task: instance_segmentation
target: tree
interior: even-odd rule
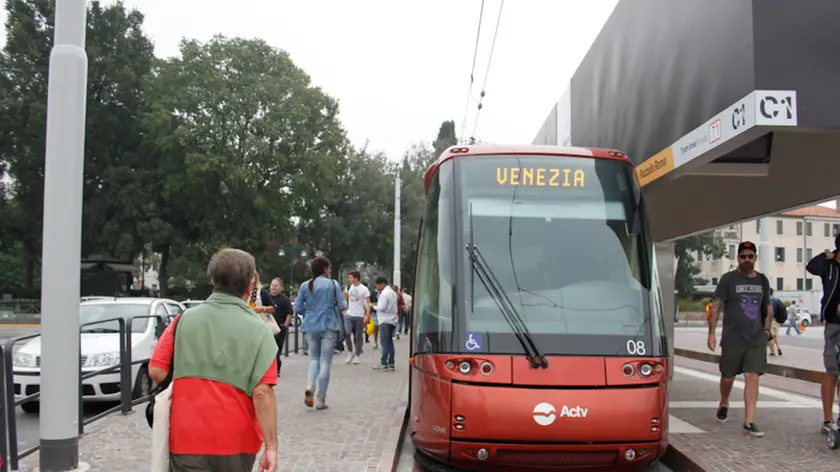
[[[706,257],[719,258],[725,254],[725,246],[721,238],[713,232],[707,232],[678,240],[675,245],[675,254],[677,266],[675,285],[679,297],[687,298],[693,295],[695,285],[706,282],[696,277],[701,271],[697,266],[694,254],[699,254]]]
[[[83,254],[104,254],[131,259],[141,244],[136,227],[138,216],[136,209],[145,197],[150,180],[143,177],[143,158],[137,152],[139,133],[135,124],[136,117],[144,111],[144,102],[141,83],[149,72],[152,56],[152,45],[142,32],[143,16],[136,11],[128,11],[119,3],[104,7],[95,0],[89,6],[86,44],[89,64],[85,166]],[[3,238],[19,242],[24,268],[23,282],[26,287],[34,288],[41,250],[47,84],[54,25],[54,0],[7,0],[7,40],[0,61],[0,172],[6,163],[12,183],[8,192],[15,203],[3,208]]]
[[[309,77],[293,63],[286,52],[275,49],[263,41],[217,36],[208,42],[184,41],[181,45],[181,56],[159,65],[153,87],[155,102],[146,121],[150,153],[155,156],[157,177],[161,184],[149,209],[151,217],[145,229],[156,251],[162,255],[160,279],[161,293],[166,294],[169,257],[190,253],[207,257],[220,246],[233,245],[259,255],[291,238],[294,216],[305,214],[310,221],[321,217],[322,201],[331,199],[335,189],[328,184],[336,180],[347,147],[345,134],[337,118],[337,103],[317,88],[311,86]]]
[[[401,167],[401,174],[403,183],[401,196],[402,204],[401,212],[402,232],[401,256],[402,284],[412,290],[414,282],[416,251],[421,221],[426,209],[425,174],[435,160],[449,147],[457,144],[454,121],[445,121],[440,125],[437,137],[430,148],[426,146],[414,146],[404,157]]]

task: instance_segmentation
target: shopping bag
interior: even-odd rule
[[[370,320],[366,326],[366,331],[368,336],[374,335],[373,334],[375,329],[375,325],[372,316]]]
[[[173,381],[169,386],[155,397],[153,430],[152,443],[151,472],[169,472],[170,468],[169,459],[170,419],[172,390],[174,383]]]

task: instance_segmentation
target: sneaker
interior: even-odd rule
[[[398,340],[400,339],[400,334],[398,333],[395,334],[395,339]]]
[[[751,424],[744,424],[743,427],[744,430],[749,432],[750,435],[754,437],[764,437],[764,433],[753,423],[749,423]]]
[[[728,407],[724,407],[722,406],[718,408],[716,415],[717,420],[722,423],[726,422],[728,418]]]
[[[771,351],[769,354],[771,356],[776,356],[776,353]]]
[[[308,351],[304,350],[302,355],[307,356],[309,355]]]
[[[395,371],[395,365],[393,364],[391,364],[387,366],[389,371]]]
[[[306,406],[311,408],[314,404],[313,399],[313,393],[312,395],[313,389],[309,388],[305,390],[305,397],[304,402]]]
[[[780,349],[778,349],[778,356],[782,356],[783,354],[782,350]]]
[[[373,366],[372,370],[377,371],[388,371],[388,366],[384,365],[378,365],[374,367]]]
[[[821,426],[821,433],[826,434],[832,431],[833,426],[833,422],[831,421],[824,421]]]
[[[377,350],[378,348],[378,344],[374,343],[372,347],[372,349]]]
[[[345,361],[345,364],[349,364],[354,361],[355,356],[352,354],[350,354]]]
[[[318,399],[316,405],[315,404],[315,409],[319,411],[324,410],[329,408],[327,404],[326,405],[325,400]]]
[[[358,356],[353,356],[353,358],[351,362],[352,364],[356,365],[360,364],[360,361]]]

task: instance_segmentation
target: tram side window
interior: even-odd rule
[[[450,251],[452,232],[447,230],[445,222],[450,221],[448,217],[452,211],[452,199],[446,195],[451,193],[451,185],[446,185],[450,190],[442,192],[439,177],[446,170],[442,167],[432,181],[430,187],[426,212],[421,233],[415,298],[416,302],[415,311],[417,313],[415,349],[417,353],[430,352],[448,352],[452,332]]]

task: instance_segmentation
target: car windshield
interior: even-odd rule
[[[127,322],[129,318],[149,315],[150,306],[148,304],[130,303],[85,303],[80,306],[80,325],[85,325],[91,323],[97,323],[93,325],[81,327],[83,332],[104,333],[119,333],[119,322],[113,319],[122,318]],[[140,333],[145,332],[150,322],[150,318],[143,318],[134,320],[131,327],[132,333]],[[111,319],[115,321],[99,323],[98,322]]]
[[[616,160],[550,156],[482,156],[457,159],[461,223],[465,244],[475,244],[540,347],[546,353],[582,353],[604,355],[636,354],[638,345],[651,346],[651,246],[642,220],[638,191],[633,185],[631,166]],[[469,270],[467,251],[463,251],[462,287],[466,287],[464,296],[467,332],[489,337],[495,353],[518,352],[518,346],[501,340],[513,331],[490,295]]]

